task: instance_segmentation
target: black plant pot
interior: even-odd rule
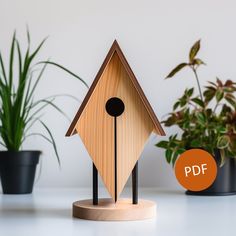
[[[216,161],[217,165],[217,175],[215,180],[212,185],[208,188],[202,191],[186,191],[187,196],[188,195],[192,195],[211,196],[216,196],[235,195],[236,193],[236,162],[235,158],[229,157],[226,158],[225,164],[221,167],[220,166],[221,157],[220,152],[219,150],[215,150],[215,154],[214,157]]]
[[[5,194],[25,194],[32,193],[35,176],[36,167],[39,161],[40,151],[21,151],[17,152],[7,151],[0,151],[0,174],[3,192]]]

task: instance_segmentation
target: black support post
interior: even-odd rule
[[[96,167],[93,162],[93,205],[98,205],[98,172]]]
[[[137,161],[132,171],[132,203],[134,204],[138,204],[138,161]]]

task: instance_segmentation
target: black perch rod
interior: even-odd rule
[[[132,200],[133,204],[138,204],[138,161],[137,161],[132,171]]]
[[[117,200],[117,119],[118,118],[114,117],[114,137],[115,135],[114,139],[114,143],[115,155],[114,153],[115,157],[115,161],[114,159],[115,165],[115,203]]]
[[[121,115],[124,111],[125,107],[123,101],[120,99],[116,97],[111,97],[106,103],[106,110],[109,115],[113,117],[114,117],[114,178],[115,184],[114,182],[115,190],[114,188],[115,194],[115,203],[117,200],[117,117]]]
[[[93,205],[98,205],[98,172],[96,167],[93,162]]]

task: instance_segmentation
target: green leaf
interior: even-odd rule
[[[28,85],[28,88],[26,94],[26,100],[25,98],[26,104],[25,104],[26,106],[28,102],[29,102],[33,95],[35,90],[36,89],[39,82],[45,70],[47,65],[45,64],[42,69],[41,69],[39,74],[32,88],[31,87],[31,79]]]
[[[216,93],[216,98],[217,102],[219,102],[223,99],[224,95],[224,94],[223,90],[219,89],[221,90],[217,90]]]
[[[18,40],[16,40],[17,50],[18,54],[19,68],[19,78],[21,76],[22,70],[22,59],[20,46]]]
[[[200,99],[196,97],[196,98],[191,99],[191,101],[192,101],[203,108],[204,108],[204,102]]]
[[[155,146],[166,149],[167,147],[168,149],[168,141],[160,141],[160,142],[155,145]]]
[[[16,32],[14,32],[14,33],[11,46],[10,54],[9,69],[9,85],[10,89],[12,88],[13,78],[13,66],[14,58],[15,44],[15,40]]]
[[[194,89],[195,88],[190,88],[192,89],[187,90],[187,94],[189,98],[190,97],[193,95]]]
[[[166,77],[165,79],[171,78],[172,77],[178,72],[188,65],[188,63],[182,63],[180,64],[173,69]]]
[[[183,96],[180,100],[180,106],[183,107],[188,103],[188,98],[185,96]]]
[[[205,126],[205,121],[206,123],[205,116],[202,114],[204,113],[196,113],[196,117],[199,123],[203,126]]]
[[[180,102],[178,101],[174,104],[173,109],[174,110],[176,110],[180,104]]]
[[[189,54],[189,60],[192,64],[193,60],[197,54],[200,48],[200,40],[198,40],[198,41],[194,43],[194,44],[191,48]]]
[[[223,87],[223,91],[227,93],[232,93],[236,91],[235,88],[231,87]]]
[[[1,104],[0,115],[0,133],[1,137],[0,144],[5,146],[7,150],[14,151],[19,151],[25,138],[28,137],[28,132],[34,123],[40,122],[47,131],[47,139],[45,139],[51,143],[59,163],[60,164],[59,156],[57,150],[56,144],[48,127],[40,120],[42,116],[42,111],[47,105],[52,107],[61,113],[64,113],[57,105],[53,103],[54,98],[47,98],[36,101],[33,100],[37,85],[45,69],[46,63],[43,67],[42,70],[38,72],[38,76],[34,76],[34,65],[32,65],[33,60],[39,53],[45,40],[43,40],[31,54],[30,49],[30,37],[29,32],[27,29],[28,46],[24,55],[23,56],[19,41],[15,38],[15,32],[12,39],[8,57],[9,59],[9,69],[6,73],[2,56],[0,52],[0,100]],[[14,74],[15,68],[19,70],[19,75],[15,73]],[[44,133],[40,136],[43,137]]]
[[[222,167],[225,163],[226,160],[225,151],[224,149],[220,149],[221,158],[220,167]]]
[[[162,123],[166,124],[164,125],[168,127],[173,125],[176,124],[177,120],[176,114],[175,113],[171,113],[170,115],[166,120],[162,121]]]
[[[226,127],[218,126],[220,127],[216,127],[216,129],[219,133],[224,134],[227,132],[227,128]]]
[[[46,99],[41,99],[39,100],[35,103],[32,104],[32,107],[34,107],[41,103],[44,103],[53,107],[54,108],[65,117],[67,118],[70,123],[70,119],[65,112],[64,112],[56,105],[51,101],[50,101]]]
[[[169,164],[171,162],[171,158],[173,153],[172,150],[168,149],[167,149],[165,153],[166,157],[166,160]]]
[[[223,136],[221,136],[218,140],[217,144],[217,148],[222,149],[227,148],[230,142],[230,140],[229,136],[225,135]]]
[[[43,39],[41,43],[40,43],[36,49],[29,57],[29,63],[33,60],[40,50],[44,44],[47,39],[47,37]]]
[[[192,64],[194,65],[198,65],[198,66],[202,65],[206,65],[201,59],[197,58],[195,60],[194,58]]]
[[[28,43],[29,46],[31,41],[30,36],[29,27],[30,26],[26,25],[26,31]]]
[[[203,94],[205,98],[206,102],[210,102],[213,98],[215,96],[215,92],[217,91],[210,89],[208,90],[206,90]]]
[[[3,77],[5,81],[5,82],[7,86],[7,78],[5,70],[5,68],[3,60],[1,53],[0,51],[0,67],[2,71]]]
[[[177,153],[177,151],[173,153],[173,156],[171,161],[172,165],[173,168],[174,166],[178,156],[180,155]]]
[[[178,148],[176,152],[180,155],[181,154],[187,150],[183,148]]]
[[[40,122],[46,130],[50,137],[51,142],[53,146],[55,154],[56,155],[59,166],[61,166],[59,155],[57,149],[56,143],[50,130],[44,122],[40,121]]]
[[[201,147],[201,142],[199,140],[195,139],[196,140],[192,140],[190,144],[192,148],[193,147],[197,147],[197,148]]]
[[[234,98],[232,98],[226,95],[225,98],[229,104],[231,104],[235,109],[236,107],[236,99]]]
[[[85,81],[80,77],[63,66],[57,63],[48,61],[43,61],[38,64],[43,63],[50,64],[55,66],[65,71],[74,77],[78,79],[88,88],[89,88],[89,87]]]

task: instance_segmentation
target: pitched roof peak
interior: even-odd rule
[[[160,124],[152,108],[144,94],[135,76],[124,55],[116,39],[115,39],[106,57],[95,78],[79,109],[70,126],[66,134],[66,136],[70,136],[76,133],[75,129],[78,121],[82,113],[92,94],[107,65],[108,65],[114,53],[115,52],[116,52],[121,62],[129,76],[132,82],[134,87],[138,93],[153,123],[154,129],[155,132],[160,135],[165,135],[165,133]]]

